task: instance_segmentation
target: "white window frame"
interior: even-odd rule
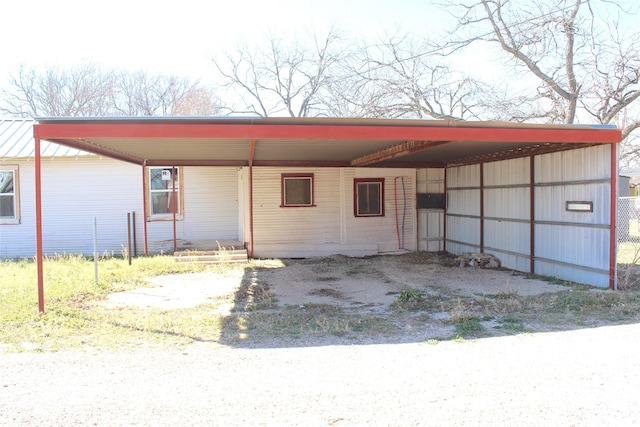
[[[152,171],[157,170],[172,170],[171,166],[165,166],[159,167],[153,166],[147,168],[147,187],[146,191],[147,195],[147,219],[150,221],[166,221],[173,220],[173,213],[153,213],[153,194],[163,193],[172,194],[173,192],[173,186],[171,185],[166,189],[152,189]],[[176,199],[176,220],[182,220],[184,213],[183,188],[183,169],[177,166],[173,168],[176,172],[178,181],[175,189]],[[172,183],[171,178],[167,182]]]
[[[314,207],[314,174],[305,174],[287,173],[281,175],[281,207]],[[287,182],[299,181],[304,180],[309,182],[310,199],[309,203],[293,203],[287,200]]]
[[[0,197],[7,198],[12,197],[13,201],[13,217],[0,217],[0,225],[13,225],[20,224],[20,206],[19,193],[20,195],[19,186],[19,170],[18,165],[2,165],[0,168],[0,174],[11,173],[13,176],[13,191],[10,193],[4,193],[0,194]]]
[[[385,178],[358,178],[354,180],[354,216],[359,218],[370,217],[385,217],[384,202],[384,186]],[[359,197],[360,185],[366,185],[368,189],[372,185],[378,187],[378,192],[379,212],[371,213],[365,213],[361,211],[359,204]]]

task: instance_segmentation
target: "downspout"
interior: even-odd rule
[[[535,156],[530,156],[530,181],[529,185],[530,197],[530,262],[530,273],[535,275]]]
[[[36,233],[36,252],[37,274],[38,296],[38,305],[39,315],[43,315],[45,310],[44,299],[43,258],[42,224],[41,171],[41,141],[38,137],[34,138],[35,144],[35,197]]]
[[[613,290],[617,290],[616,270],[617,232],[617,192],[618,156],[617,149],[618,147],[616,143],[611,143],[611,160],[610,173],[611,177],[610,202],[610,249],[609,253],[610,257],[609,262],[609,288]]]
[[[147,162],[146,158],[143,162],[142,173],[142,181],[143,203],[143,229],[144,251],[144,256],[148,256],[148,229],[147,225],[148,209],[148,204],[146,188],[147,188],[146,179],[146,174]]]

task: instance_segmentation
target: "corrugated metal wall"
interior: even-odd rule
[[[582,283],[588,283],[604,287],[609,285],[609,254],[611,177],[611,149],[608,145],[594,147],[549,154],[536,157],[535,168],[535,218],[536,222],[535,235],[535,270],[537,274],[548,275]],[[568,212],[565,205],[567,201],[587,201],[593,203],[593,212]]]
[[[529,271],[530,265],[530,157],[496,162],[484,163],[483,168],[484,223],[483,238],[483,251],[497,256],[501,261],[503,266],[521,271]]]
[[[480,165],[475,165],[450,168],[446,169],[447,179],[447,202],[446,225],[447,235],[446,250],[457,255],[464,252],[475,252],[480,251]]]
[[[531,236],[533,224],[534,273],[604,287],[609,286],[609,250],[611,171],[611,146],[605,145],[542,155],[534,157],[534,182],[531,183],[531,157],[447,169],[447,250],[454,254],[482,251],[496,255],[505,267],[526,272],[531,272]],[[593,212],[570,212],[565,208],[568,201],[593,202]],[[531,205],[531,187],[534,191],[533,219]]]

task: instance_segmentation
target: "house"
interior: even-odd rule
[[[9,258],[54,252],[92,252],[92,221],[96,217],[99,251],[120,251],[127,245],[128,214],[133,213],[137,253],[169,251],[193,242],[239,241],[253,257],[305,257],[338,254],[357,256],[411,251],[486,252],[496,255],[504,267],[605,287],[615,287],[615,205],[619,130],[605,126],[527,125],[496,122],[472,122],[362,119],[218,118],[43,118],[31,123],[2,123],[0,130],[0,169],[16,183],[12,191],[2,195],[14,205],[13,216],[3,213],[0,228],[0,257]],[[5,143],[15,135],[4,128],[20,128],[28,143]]]

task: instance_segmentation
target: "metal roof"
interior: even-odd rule
[[[619,143],[622,133],[614,127],[606,126],[516,124],[501,122],[465,122],[440,120],[353,119],[315,118],[244,118],[136,117],[132,118],[37,118],[33,133],[40,139],[54,142],[73,149],[86,151],[137,164],[187,166],[191,165],[266,166],[334,166],[436,167],[475,163],[540,154],[600,144]]]
[[[4,119],[0,118],[0,161],[4,161],[10,158],[27,158],[34,157],[34,149],[33,126],[36,120],[30,119],[14,119],[10,118]],[[41,147],[42,156],[67,156],[71,157],[80,156],[92,155],[91,153],[43,141]]]

